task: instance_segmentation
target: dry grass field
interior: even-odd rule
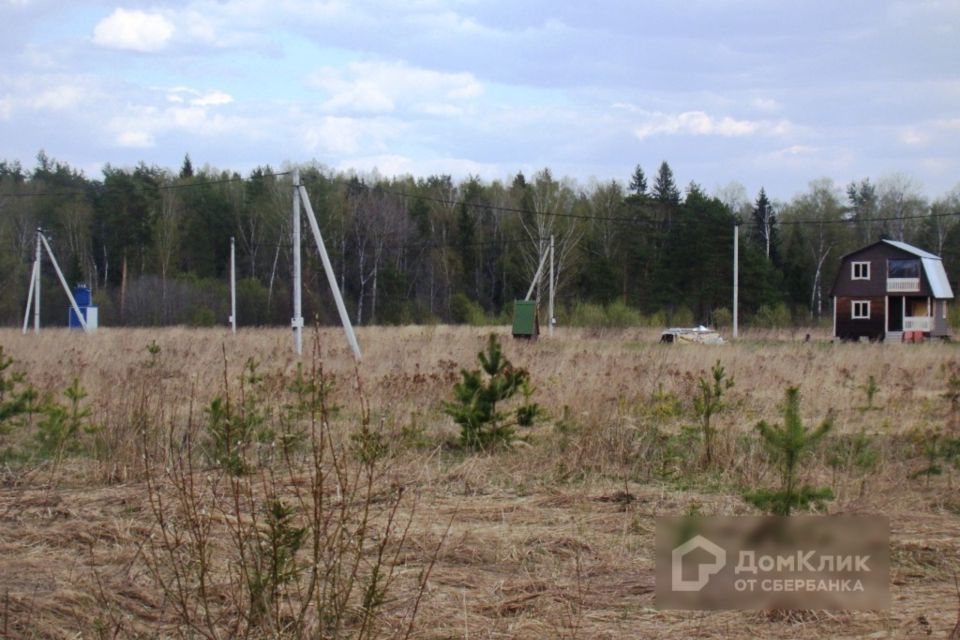
[[[83,427],[44,449],[37,415],[0,432],[0,638],[263,637],[562,638],[948,638],[958,619],[960,558],[960,468],[943,443],[960,435],[948,393],[951,367],[960,367],[960,348],[951,344],[895,345],[833,344],[822,334],[805,343],[803,333],[750,334],[736,343],[716,346],[658,345],[657,332],[562,330],[533,344],[510,339],[505,329],[438,327],[361,328],[364,362],[356,369],[339,329],[308,332],[300,377],[288,330],[103,330],[89,337],[52,329],[35,336],[0,330],[0,345],[41,394],[60,400],[75,378],[85,391]],[[805,479],[835,491],[828,513],[887,515],[892,525],[892,607],[886,611],[722,612],[658,611],[653,594],[655,517],[663,515],[757,513],[741,497],[745,490],[777,483],[753,428],[759,420],[780,421],[779,406],[787,385],[800,385],[808,425],[832,412],[836,427],[803,470]],[[512,363],[528,370],[544,415],[509,448],[476,453],[457,447],[458,426],[443,412],[463,367],[472,369],[490,331],[497,332]],[[717,452],[713,467],[703,467],[692,402],[697,383],[719,359],[734,382],[726,409],[716,416]],[[212,443],[212,426],[243,420],[261,435],[238,442],[244,472],[232,476]],[[872,375],[877,388],[871,399],[865,389]]]

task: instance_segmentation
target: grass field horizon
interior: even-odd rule
[[[950,380],[960,369],[960,352],[954,344],[885,345],[832,343],[824,330],[746,331],[741,339],[724,345],[659,345],[657,329],[562,329],[535,342],[510,339],[508,327],[411,326],[359,328],[363,360],[357,367],[339,328],[305,330],[303,358],[294,357],[290,330],[278,329],[102,329],[91,336],[47,328],[38,336],[0,329],[0,346],[42,396],[61,399],[74,380],[86,391],[87,427],[53,453],[38,449],[35,419],[0,436],[0,636],[32,638],[101,637],[229,637],[235,628],[248,637],[284,637],[302,593],[295,579],[277,588],[276,615],[253,617],[239,592],[252,585],[237,554],[265,528],[261,506],[277,499],[305,508],[312,465],[307,449],[280,456],[275,440],[249,444],[246,479],[233,481],[200,446],[209,439],[212,401],[221,396],[238,411],[257,411],[279,433],[300,373],[331,383],[324,414],[331,451],[342,451],[343,480],[324,487],[334,506],[352,486],[366,487],[365,536],[355,574],[365,579],[373,567],[389,567],[391,577],[372,621],[364,623],[367,599],[355,594],[344,600],[342,637],[486,638],[594,638],[661,637],[699,638],[946,637],[957,622],[960,557],[959,456],[942,444],[960,436]],[[834,490],[827,514],[883,514],[891,519],[892,607],[884,611],[809,611],[787,616],[761,612],[657,611],[653,596],[654,528],[656,516],[758,514],[741,496],[749,488],[777,483],[755,431],[758,420],[778,422],[785,388],[800,386],[802,415],[811,424],[831,414],[836,427],[803,470],[805,479]],[[444,410],[463,369],[473,369],[491,331],[515,366],[528,370],[542,417],[509,447],[474,453],[457,446],[458,427]],[[724,410],[715,417],[717,461],[704,468],[692,401],[699,382],[719,360],[733,381]],[[172,570],[193,577],[190,531],[171,545],[158,515],[204,528],[205,584],[188,584],[214,603],[208,612],[178,610]],[[365,467],[349,460],[372,441],[378,462],[367,484],[351,485]],[[181,491],[194,478],[192,499]],[[183,510],[200,504],[192,520]]]

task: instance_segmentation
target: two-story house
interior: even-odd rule
[[[831,293],[834,300],[834,336],[843,339],[855,340],[864,337],[874,340],[900,341],[904,332],[922,332],[925,337],[943,337],[948,335],[947,304],[954,296],[940,257],[905,243],[891,240],[882,240],[843,256]]]

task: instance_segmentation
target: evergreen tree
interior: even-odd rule
[[[675,183],[673,173],[667,161],[663,161],[660,166],[656,177],[652,193],[653,198],[659,202],[666,205],[679,205],[680,193]]]
[[[126,261],[131,260],[130,267],[137,267],[137,272],[141,273],[147,250],[151,245],[154,222],[159,206],[160,196],[159,188],[163,180],[163,172],[155,167],[149,167],[142,163],[132,173],[121,169],[114,169],[108,165],[104,170],[105,179],[95,201],[93,216],[95,251],[99,272],[108,277],[110,284],[120,284]]]
[[[186,154],[183,161],[180,172],[179,177],[182,179],[188,179],[194,177],[194,171],[192,163],[189,154]]]
[[[678,207],[671,225],[664,233],[661,259],[654,259],[655,271],[651,282],[654,292],[654,309],[666,309],[670,313],[682,306],[692,310],[695,321],[707,323],[713,310],[728,305],[732,294],[732,251],[734,218],[727,206],[715,198],[708,197],[694,184],[683,203]]]
[[[495,334],[490,334],[486,351],[477,353],[482,369],[470,371],[461,369],[462,381],[454,385],[454,401],[446,404],[445,410],[461,428],[461,443],[465,448],[482,449],[493,446],[510,444],[514,436],[513,426],[531,426],[540,410],[537,404],[530,401],[529,373],[524,369],[514,367],[504,355]],[[513,416],[497,408],[514,397],[518,392],[524,397],[524,403],[515,409]]]
[[[828,417],[816,429],[810,430],[803,425],[800,413],[800,393],[798,387],[790,387],[785,391],[784,425],[771,425],[762,420],[756,427],[764,444],[779,468],[781,479],[781,487],[779,491],[763,489],[745,494],[744,499],[758,508],[774,515],[789,516],[795,509],[822,508],[824,501],[834,498],[830,488],[816,488],[809,485],[799,486],[798,472],[801,464],[813,449],[832,427],[832,420]]]
[[[631,178],[630,189],[633,194],[634,195],[643,197],[647,195],[647,188],[648,188],[646,176],[641,166],[638,163]]]

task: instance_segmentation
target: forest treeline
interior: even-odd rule
[[[666,161],[648,175],[640,165],[623,181],[579,183],[555,177],[549,169],[503,181],[461,180],[445,176],[387,178],[339,173],[314,164],[297,167],[312,203],[352,319],[358,324],[507,321],[513,300],[524,298],[540,259],[554,236],[558,315],[560,323],[721,324],[731,319],[733,226],[740,223],[740,315],[746,323],[766,326],[813,322],[830,315],[829,291],[841,255],[883,237],[906,241],[943,256],[951,282],[957,283],[960,249],[960,186],[930,202],[901,174],[839,186],[827,178],[814,181],[787,202],[770,201],[763,189],[752,195],[735,183],[709,194],[694,182],[681,189]],[[194,167],[188,155],[177,172],[144,164],[131,168],[106,167],[97,181],[41,152],[32,171],[15,162],[0,162],[0,321],[9,326],[22,321],[38,226],[45,231],[70,282],[90,285],[104,325],[223,324],[229,316],[228,266],[231,236],[236,239],[240,325],[290,324],[292,171],[261,167],[246,175]],[[304,226],[304,318],[336,323],[336,313],[313,241]],[[48,263],[43,272],[43,323],[65,324],[67,302]],[[546,278],[536,294],[546,298]]]

